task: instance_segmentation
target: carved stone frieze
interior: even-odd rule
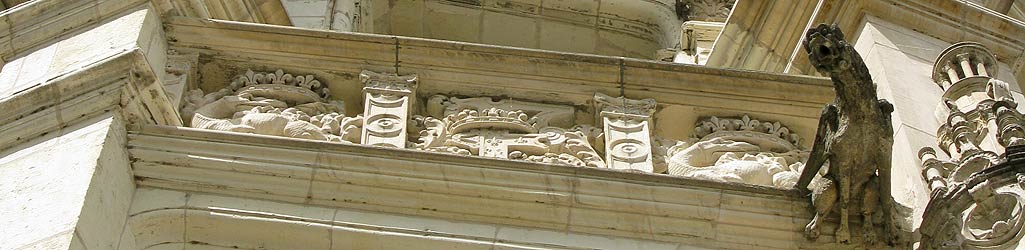
[[[216,130],[280,136],[308,139],[358,143],[363,120],[361,116],[345,118],[343,102],[328,100],[329,89],[311,75],[294,76],[279,70],[272,72],[256,72],[248,70],[243,74],[236,76],[228,86],[212,93],[204,94],[202,90],[196,89],[189,92],[182,111],[183,117],[191,127]]]
[[[720,118],[715,116],[703,119],[698,122],[691,139],[677,144],[669,148],[666,155],[666,162],[668,166],[668,174],[715,181],[741,183],[789,189],[794,187],[808,157],[808,151],[799,146],[800,137],[778,122],[764,122],[745,116],[738,118]]]
[[[606,164],[612,169],[632,170],[650,173],[656,172],[652,159],[652,146],[649,125],[651,117],[655,110],[656,103],[653,99],[633,100],[622,97],[611,97],[597,92],[594,98],[599,117],[603,126]]]
[[[568,106],[543,104],[506,100],[494,101],[490,98],[459,98],[436,95],[427,100],[426,109],[429,116],[414,116],[413,123],[417,126],[411,133],[413,140],[408,147],[424,150],[487,157],[592,167],[605,167],[604,163],[592,147],[589,135],[594,132],[589,127],[581,126],[570,128],[551,126],[555,124],[569,124],[573,117],[573,108]]]
[[[364,70],[360,75],[361,81],[364,85],[363,91],[364,97],[364,121],[361,143],[369,145],[404,148],[406,144],[407,124],[409,119],[411,103],[414,99],[418,79],[416,75],[400,76],[393,74],[378,73]]]

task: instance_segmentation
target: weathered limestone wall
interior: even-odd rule
[[[36,86],[47,80],[73,71],[103,59],[136,47],[143,50],[154,72],[163,72],[166,52],[166,43],[159,19],[146,5],[136,5],[132,7],[107,6],[115,9],[103,16],[90,12],[65,12],[63,16],[53,17],[54,20],[69,22],[82,18],[101,19],[96,24],[84,23],[69,28],[68,34],[53,34],[52,38],[30,33],[10,33],[5,36],[0,35],[0,42],[9,39],[14,49],[2,51],[5,63],[0,71],[0,99],[32,87]],[[57,5],[56,1],[39,1],[24,8],[55,8],[47,5]],[[98,4],[80,4],[75,10],[82,8],[98,8]],[[17,21],[23,12],[14,12],[6,16]],[[39,45],[19,49],[15,46],[32,43]],[[24,19],[27,21],[39,21],[32,19]],[[35,9],[26,9],[26,13]]]
[[[93,119],[70,125],[45,137],[39,138],[0,152],[0,215],[0,249],[19,249],[23,247],[33,249],[119,249],[120,242],[135,243],[131,234],[122,234],[126,224],[125,215],[135,188],[125,147],[125,130],[121,118],[113,113],[107,113]]]
[[[294,27],[298,27],[314,29],[345,31],[359,31],[360,29],[356,25],[360,18],[360,0],[281,0],[282,3]]]
[[[657,49],[674,47],[678,41],[681,21],[675,15],[673,1],[608,0],[604,1],[577,0],[521,1],[499,0],[471,1],[437,0],[375,1],[362,0],[360,8],[369,8],[369,16],[363,17],[363,22],[370,22],[362,32],[398,35],[561,51],[650,59],[654,57]]]
[[[917,228],[929,199],[929,189],[921,176],[920,163],[917,154],[922,147],[936,147],[936,131],[940,125],[934,112],[941,103],[942,89],[933,82],[930,77],[934,62],[938,55],[951,44],[871,16],[866,17],[859,34],[852,33],[847,35],[855,39],[855,47],[865,61],[879,89],[880,98],[887,99],[895,105],[893,116],[895,139],[893,150],[893,195],[902,205],[914,208],[914,216],[910,218]],[[1016,82],[1014,76],[1009,72],[1006,64],[1001,63],[999,72],[996,77],[1007,82]],[[1011,84],[1016,99],[1021,100],[1022,96],[1019,87]]]
[[[228,249],[236,248],[247,249],[440,249],[463,250],[513,249],[561,249],[566,246],[580,246],[609,249],[677,249],[677,244],[647,240],[604,237],[568,232],[451,220],[349,209],[241,198],[197,192],[187,192],[143,187],[138,189],[132,206],[129,225],[136,234],[139,250],[160,247],[164,249]]]
[[[0,143],[0,249],[135,249],[133,236],[125,232],[127,211],[135,188],[125,145],[125,126],[129,121],[179,124],[153,72],[164,72],[166,44],[159,18],[147,1],[36,1],[0,15],[9,29],[0,30],[0,55],[6,62],[0,74]]]

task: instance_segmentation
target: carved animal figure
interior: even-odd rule
[[[303,112],[293,109],[287,109],[283,112],[271,113],[238,111],[247,107],[255,107],[255,109],[270,109],[276,107],[286,107],[286,103],[270,99],[258,101],[252,101],[238,96],[230,95],[216,100],[197,109],[191,121],[191,127],[236,132],[251,133],[317,140],[344,141],[344,136],[337,136],[328,131],[338,131],[340,126],[347,128],[340,132],[346,132],[349,126],[343,126],[349,121],[341,121],[334,117],[323,117],[327,126],[322,128],[308,122],[289,117],[299,116]],[[339,126],[339,121],[344,125]]]
[[[775,186],[783,188],[790,188],[796,180],[796,176],[791,178],[790,174],[796,175],[796,172],[790,173],[790,169],[797,166],[788,166],[787,160],[772,153],[766,152],[760,147],[747,142],[737,141],[721,138],[714,138],[710,140],[699,141],[687,146],[684,142],[668,150],[668,174],[724,182],[731,182],[767,186]]]
[[[851,239],[849,226],[851,210],[858,208],[863,220],[862,232],[867,245],[871,245],[876,238],[874,215],[878,210],[880,201],[890,202],[889,178],[893,133],[890,116],[894,108],[889,102],[877,98],[876,88],[866,66],[856,51],[845,41],[842,33],[837,27],[822,24],[808,32],[804,41],[804,48],[808,53],[812,65],[821,73],[831,77],[837,98],[823,110],[809,160],[797,184],[798,189],[809,193],[808,184],[823,165],[828,163],[828,169],[821,182],[812,183],[811,196],[816,215],[805,229],[805,237],[815,240],[820,234],[820,225],[834,209],[839,210],[840,223],[835,234],[837,242],[849,243]],[[887,208],[884,214],[885,225],[892,228],[893,224]],[[899,234],[891,228],[887,235],[894,238]],[[890,244],[896,240],[891,237]]]

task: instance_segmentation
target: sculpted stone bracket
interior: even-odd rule
[[[369,145],[402,148],[406,147],[407,124],[409,120],[410,110],[414,98],[418,79],[417,75],[400,76],[395,74],[377,73],[365,70],[360,75],[360,79],[364,86],[363,90],[364,100],[364,119],[361,143]]]
[[[597,92],[594,97],[597,111],[603,126],[606,164],[613,169],[632,170],[650,173],[654,173],[651,150],[652,146],[649,125],[651,117],[655,110],[656,104],[654,99],[633,100],[622,97],[612,97]]]

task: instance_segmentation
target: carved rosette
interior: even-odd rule
[[[654,173],[654,169],[651,150],[652,146],[649,125],[651,117],[655,110],[656,103],[653,99],[633,100],[622,97],[615,98],[597,92],[594,98],[605,136],[605,160],[609,168]]]
[[[496,158],[591,167],[605,167],[604,163],[591,145],[586,127],[565,128],[556,126],[571,124],[574,112],[572,107],[566,106],[504,100],[494,101],[488,97],[470,98],[459,98],[437,95],[428,99],[425,106],[429,116],[416,116],[413,120],[417,128],[411,131],[410,147],[423,150]]]
[[[928,146],[918,151],[922,162],[922,174],[928,183],[932,193],[930,203],[926,208],[921,228],[922,238],[920,249],[1013,249],[1025,234],[1023,230],[1022,210],[1025,206],[1025,193],[1022,189],[1025,179],[1025,131],[1022,126],[1022,113],[1018,112],[1007,83],[990,77],[988,72],[995,72],[997,65],[991,53],[979,44],[971,43],[958,43],[945,50],[938,59],[934,67],[933,80],[945,91],[943,103],[936,109],[942,125],[937,132],[938,151]]]
[[[410,113],[411,104],[416,88],[418,79],[416,75],[399,76],[395,74],[379,73],[364,70],[360,75],[360,79],[364,86],[363,90],[364,98],[364,121],[361,142],[368,145],[402,148],[406,146],[407,123]]]
[[[344,117],[343,102],[329,100],[330,90],[312,75],[294,76],[279,69],[274,72],[256,72],[249,70],[235,77],[228,86],[212,93],[205,94],[199,89],[190,91],[182,111],[184,120],[193,127],[206,129],[291,137],[296,138],[345,142],[358,142],[358,132],[362,122],[362,117]]]

